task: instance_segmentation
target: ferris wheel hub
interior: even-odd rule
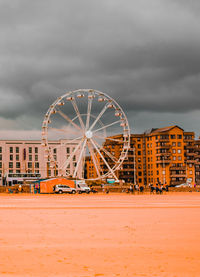
[[[92,131],[88,130],[87,132],[86,130],[85,136],[90,139],[90,137],[91,139],[93,135]]]

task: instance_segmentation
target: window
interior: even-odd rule
[[[55,154],[57,153],[57,149],[55,147],[53,150],[54,155]]]
[[[19,161],[19,154],[17,154],[16,157],[16,161]]]
[[[2,154],[0,154],[0,160],[2,160]]]
[[[0,147],[0,153],[2,153],[2,147]]]
[[[178,156],[178,160],[181,161],[182,159],[182,157],[180,156]]]
[[[141,149],[141,144],[138,144],[138,149]]]
[[[20,168],[20,162],[16,162],[16,168]]]
[[[0,162],[0,168],[2,168],[2,162]]]
[[[192,164],[189,164],[190,169],[192,166]]]
[[[70,148],[68,146],[66,149],[66,153],[69,154],[70,152]]]
[[[16,153],[19,153],[19,147],[16,147]]]
[[[35,161],[38,161],[38,155],[35,155]]]
[[[13,147],[8,148],[10,149],[10,153],[13,153]]]
[[[138,155],[140,156],[141,155],[141,151],[138,151]]]
[[[176,156],[173,156],[173,160],[176,160]]]
[[[177,137],[175,135],[171,135],[171,139],[175,139]]]
[[[191,175],[194,173],[190,170],[189,173]]]
[[[58,156],[54,155],[54,160],[57,161],[57,157]]]
[[[178,139],[182,139],[182,135],[178,135],[178,137],[177,135]]]
[[[173,149],[172,152],[173,153],[175,154],[176,153],[176,149]]]
[[[176,142],[172,142],[172,146],[176,146]]]
[[[28,162],[28,168],[32,168],[32,162]]]
[[[13,161],[13,155],[10,155],[10,160]]]
[[[177,143],[178,147],[181,147],[181,142],[179,142]]]
[[[32,151],[32,147],[29,147],[29,152],[31,155]]]
[[[35,164],[35,168],[39,168],[39,162],[36,162]]]
[[[13,168],[13,162],[9,162],[9,168]]]
[[[29,155],[29,161],[32,161],[32,155]]]
[[[181,153],[181,149],[178,149],[177,152],[178,153],[180,154]]]
[[[38,154],[38,147],[35,147],[35,153]]]

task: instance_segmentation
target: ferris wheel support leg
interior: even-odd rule
[[[101,153],[96,145],[92,139],[90,139],[91,142],[94,147],[104,162],[112,175],[117,181],[118,179],[114,172],[105,159]]]
[[[64,163],[61,167],[61,170],[64,170],[66,167],[67,169],[67,167],[70,163],[73,158],[73,157],[77,151],[80,147],[83,141],[82,139],[71,154],[70,156]]]
[[[76,167],[75,168],[74,175],[73,173],[73,177],[74,179],[77,173],[77,171],[79,167],[83,154],[84,151],[86,146],[87,139],[85,139],[83,143],[82,149],[81,150],[81,154],[80,152]]]

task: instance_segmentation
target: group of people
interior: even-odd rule
[[[136,191],[137,192],[141,192],[141,194],[144,190],[144,186],[140,185],[140,186],[137,184],[133,185],[130,185],[130,187],[128,191],[126,192],[134,193]]]
[[[150,193],[154,193],[155,190],[156,194],[162,194],[164,190],[165,191],[168,191],[168,185],[165,185],[164,187],[164,185],[160,183],[156,183],[156,186],[153,186],[153,184],[149,184],[150,192]]]
[[[155,187],[153,184],[149,184],[149,187],[150,193],[154,193],[155,192],[157,194],[162,194],[164,190],[165,191],[168,191],[168,185],[164,185],[160,183],[156,183]],[[136,192],[140,193],[144,192],[144,186],[142,185],[139,186],[138,184],[133,185],[131,184],[129,188],[128,190],[127,188],[127,192],[132,193]]]

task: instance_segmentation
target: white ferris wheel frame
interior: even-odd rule
[[[117,102],[107,94],[97,90],[91,89],[79,89],[66,92],[65,94],[57,98],[49,108],[45,115],[42,126],[42,144],[45,148],[45,159],[50,162],[52,169],[55,165],[55,161],[49,145],[48,136],[48,129],[51,122],[50,117],[57,112],[71,125],[82,132],[81,136],[77,138],[69,140],[71,143],[76,141],[78,142],[74,150],[64,163],[58,170],[62,172],[65,171],[65,174],[60,175],[70,176],[70,174],[66,174],[67,167],[72,160],[76,152],[80,149],[80,152],[76,166],[72,177],[77,179],[77,172],[82,161],[82,170],[84,173],[85,155],[84,157],[87,145],[98,177],[96,178],[90,178],[86,180],[95,180],[113,177],[118,180],[117,176],[115,175],[115,171],[120,168],[127,155],[130,145],[130,130],[127,118],[123,110]],[[105,137],[105,140],[108,140],[122,144],[122,149],[119,158],[117,159],[108,151],[96,142],[96,141],[93,137],[93,133],[108,128],[118,123],[123,129],[123,136],[122,140],[114,138],[112,136]],[[81,98],[85,96],[83,93],[87,95],[88,99],[86,119],[86,123],[84,124],[83,120],[78,108],[75,97]],[[100,119],[108,108],[113,108],[115,113],[120,119],[104,126]],[[106,102],[100,113],[96,117],[90,126],[90,118],[94,117],[91,113],[92,104],[94,97],[98,97],[98,102]],[[66,103],[62,100],[66,100],[72,103],[76,116],[72,119],[57,107],[62,106]],[[101,174],[101,167],[95,154],[97,153],[107,168],[108,172]],[[102,153],[103,152],[115,163],[113,167],[110,166]],[[95,130],[92,130],[98,121],[102,126]],[[79,125],[73,121],[76,117],[79,121]],[[96,134],[95,137],[99,137]]]

